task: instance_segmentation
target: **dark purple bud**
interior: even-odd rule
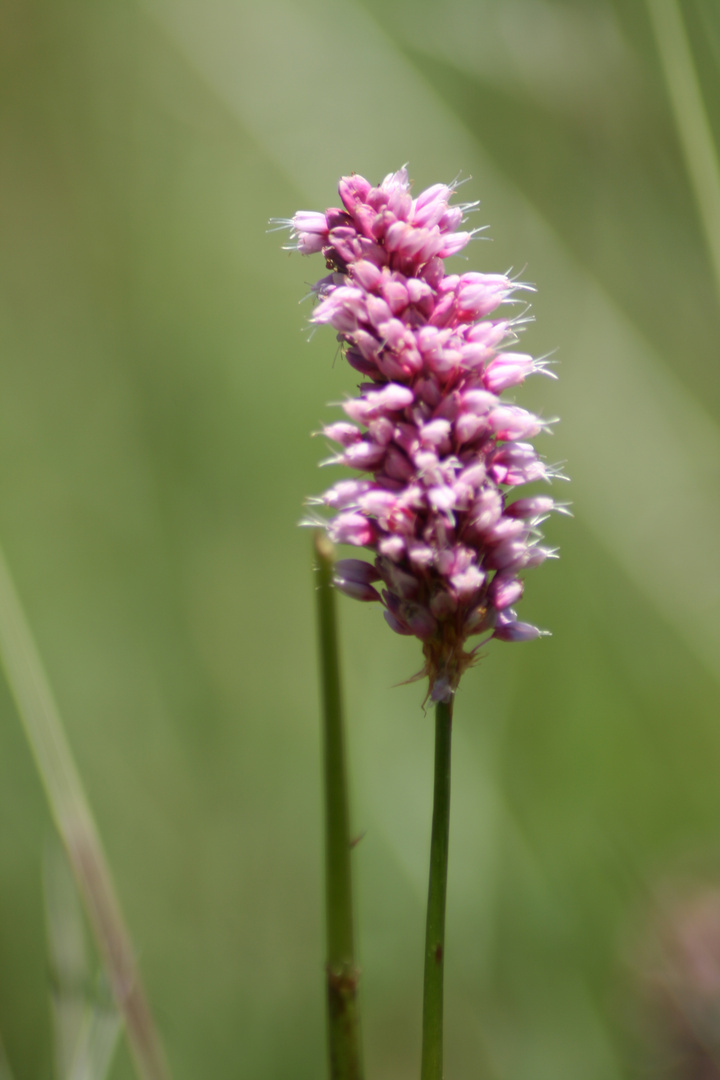
[[[515,621],[496,627],[493,633],[493,637],[498,640],[508,642],[523,642],[533,640],[540,636],[544,636],[548,632],[543,632],[533,625],[522,622]]]
[[[446,590],[440,589],[433,594],[430,601],[430,609],[435,618],[440,622],[444,621],[450,616],[454,614],[457,609],[458,601],[456,597]]]
[[[365,602],[380,601],[381,597],[377,590],[372,586],[371,582],[379,580],[380,576],[374,566],[362,560],[347,559],[340,560],[335,564],[334,581],[336,587],[350,597]]]
[[[408,601],[403,601],[401,610],[402,618],[414,634],[422,640],[426,640],[434,636],[437,631],[437,622],[428,609],[421,605]]]
[[[419,587],[419,583],[418,578],[407,572],[388,560],[386,560],[384,570],[382,576],[391,591],[403,600],[410,600],[417,594]]]
[[[404,481],[409,481],[414,475],[414,471],[413,467],[405,454],[391,446],[388,451],[384,463],[384,467],[389,476]]]
[[[351,366],[361,374],[368,377],[377,379],[379,376],[377,365],[373,360],[367,360],[358,349],[348,349],[345,354],[345,358]]]
[[[374,565],[363,560],[349,558],[338,560],[335,564],[335,572],[337,576],[341,577],[345,580],[349,580],[359,583],[369,584],[381,580],[381,574]]]
[[[406,636],[412,636],[413,632],[410,628],[393,614],[393,613],[386,609],[383,613],[386,622],[395,633]]]
[[[347,235],[355,232],[353,227],[351,218],[346,212],[339,208],[331,208],[324,212],[328,230],[333,230],[343,228],[350,230]]]

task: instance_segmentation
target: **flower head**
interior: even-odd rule
[[[305,254],[323,253],[329,274],[313,287],[318,300],[310,321],[334,327],[348,363],[362,376],[358,396],[342,404],[347,419],[328,425],[323,432],[339,449],[331,461],[358,470],[359,478],[341,480],[315,501],[334,514],[324,524],[332,541],[369,549],[375,560],[344,559],[337,563],[336,587],[359,600],[380,602],[391,630],[421,639],[432,700],[449,700],[480,646],[465,650],[467,640],[479,634],[505,641],[527,641],[543,632],[517,618],[514,606],[524,591],[520,573],[555,553],[541,545],[537,525],[556,505],[547,495],[515,498],[515,488],[552,475],[529,441],[545,426],[540,418],[498,396],[543,367],[542,362],[512,349],[516,336],[514,319],[505,313],[513,295],[527,287],[499,274],[447,274],[443,260],[463,249],[475,233],[459,229],[473,204],[450,206],[454,185],[436,184],[413,199],[404,167],[375,187],[357,174],[340,179],[341,206],[322,213],[301,211],[283,224],[291,228],[291,247]]]

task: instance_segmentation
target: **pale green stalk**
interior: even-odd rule
[[[44,670],[3,556],[0,550],[0,659],[47,796],[51,812],[64,845],[94,933],[118,1010],[122,1016],[137,1070],[142,1080],[168,1080],[169,1076],[162,1049],[141,982],[132,946],[99,837]]]
[[[711,127],[704,104],[689,42],[677,0],[646,0],[680,143],[706,237],[719,297],[720,293],[720,165]]]
[[[318,581],[317,588],[323,717],[323,769],[324,779],[327,990],[329,1057],[331,1080],[362,1080],[359,1015],[357,992],[359,973],[355,959],[353,917],[348,785],[333,575],[334,547],[322,533],[315,536]]]
[[[421,1080],[443,1080],[443,1054],[445,927],[449,834],[451,763],[452,699],[449,703],[437,702],[435,721],[435,744],[434,789],[428,898],[425,946],[422,1046]]]

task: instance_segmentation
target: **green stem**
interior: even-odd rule
[[[347,774],[333,574],[334,548],[324,535],[316,534],[315,543],[319,581],[317,589],[323,713],[323,756],[325,812],[327,995],[330,1080],[362,1080],[357,992],[359,973],[355,960],[351,868],[351,846]]]
[[[0,550],[0,659],[47,796],[51,812],[64,845],[98,945],[119,1012],[122,1016],[138,1074],[145,1080],[169,1080],[163,1052],[141,981],[132,946],[92,814],[38,653],[3,556]]]
[[[449,703],[439,702],[436,707],[434,789],[429,882],[425,950],[421,1080],[443,1080],[443,995],[445,936],[445,923],[449,830],[451,757],[452,699]]]

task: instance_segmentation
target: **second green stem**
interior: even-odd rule
[[[443,1080],[443,1003],[446,901],[449,833],[452,713],[452,699],[449,703],[439,702],[436,707],[435,737],[434,791],[425,951],[421,1080]]]
[[[318,577],[318,604],[323,710],[323,761],[325,804],[326,856],[327,991],[330,1080],[362,1080],[357,988],[359,973],[355,960],[351,868],[351,847],[345,742],[333,579],[333,548],[327,538],[320,534],[315,537]]]

